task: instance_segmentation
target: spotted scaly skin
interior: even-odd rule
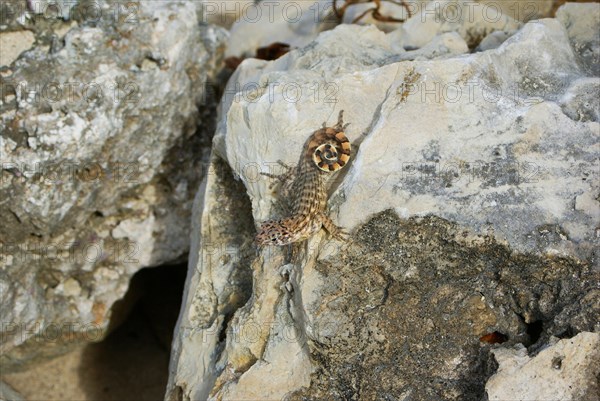
[[[317,233],[323,226],[333,238],[342,239],[343,231],[326,215],[327,195],[327,189],[326,182],[329,175],[338,171],[346,165],[350,159],[351,145],[344,133],[343,116],[343,111],[340,111],[337,124],[333,127],[323,127],[312,134],[307,141],[294,174],[295,177],[289,188],[289,194],[294,197],[291,200],[291,216],[278,220],[269,220],[263,223],[255,239],[256,244],[260,246],[269,245],[282,246],[307,239]]]

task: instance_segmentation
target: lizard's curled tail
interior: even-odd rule
[[[343,131],[344,128],[342,118],[344,113],[340,112],[338,123],[335,127],[326,127],[315,131],[308,141],[306,155],[312,159],[317,168],[325,172],[334,172],[344,167],[350,159],[351,147],[350,142]]]

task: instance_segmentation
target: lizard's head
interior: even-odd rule
[[[255,238],[255,243],[259,246],[269,245],[276,246],[280,246],[287,245],[300,239],[299,236],[290,226],[289,228],[290,222],[288,218],[283,220],[269,220],[264,222]]]

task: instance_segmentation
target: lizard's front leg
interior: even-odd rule
[[[261,175],[277,180],[269,185],[269,189],[272,189],[275,185],[280,184],[284,187],[287,182],[293,181],[295,177],[296,172],[296,168],[286,164],[280,160],[276,162],[285,169],[285,172],[281,174],[275,174],[260,172]]]

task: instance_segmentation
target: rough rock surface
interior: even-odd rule
[[[489,352],[493,345],[482,343],[480,337],[496,331],[506,336],[511,343],[539,344],[545,342],[549,333],[564,336],[571,330],[593,329],[598,308],[587,310],[580,317],[583,324],[575,329],[569,325],[573,320],[560,316],[562,310],[579,310],[579,303],[597,305],[599,294],[591,292],[599,276],[588,267],[569,260],[550,257],[539,258],[514,253],[488,236],[472,238],[461,227],[435,217],[401,219],[390,210],[377,215],[359,229],[354,238],[360,246],[352,246],[344,253],[324,258],[319,257],[314,265],[305,266],[300,283],[309,350],[317,367],[310,388],[296,391],[291,399],[341,399],[375,399],[381,395],[388,398],[481,400],[486,378],[494,371],[495,363]],[[317,290],[304,283],[318,283]],[[536,327],[542,326],[543,332],[537,334]]]
[[[426,45],[438,35],[449,32],[456,32],[461,35],[472,49],[479,44],[485,36],[494,32],[506,32],[510,34],[514,33],[522,24],[517,20],[505,13],[497,11],[493,18],[488,17],[490,7],[481,3],[450,0],[417,3],[416,14],[408,20],[397,29],[390,33],[393,42],[396,46],[400,45],[406,48],[420,48]]]
[[[596,76],[600,75],[600,45],[597,33],[592,29],[600,25],[600,11],[597,4],[592,3],[586,4],[579,4],[567,3],[558,10],[555,17],[567,28],[568,35],[572,46],[576,51],[575,53],[578,60],[588,74]]]
[[[486,386],[486,391],[490,401],[498,401],[510,399],[533,400],[574,400],[591,401],[600,399],[600,389],[598,379],[600,372],[600,334],[586,332],[569,339],[557,341],[534,357],[529,357],[525,348],[519,345],[512,348],[500,348],[493,351],[495,358],[499,362],[498,372],[491,377]]]
[[[30,10],[13,9],[18,24],[7,23],[9,29],[32,28],[37,44],[10,65],[1,67],[2,95],[0,106],[1,129],[0,238],[1,362],[4,368],[68,349],[73,342],[99,340],[108,328],[112,305],[124,295],[132,275],[141,268],[184,258],[189,248],[189,223],[193,197],[202,173],[202,153],[210,131],[210,100],[204,99],[206,82],[214,72],[226,35],[222,29],[200,25],[197,2],[141,2],[123,10],[118,2],[97,2],[92,5],[102,11],[94,21],[80,16],[68,21],[61,12],[58,19]]]
[[[275,42],[285,43],[293,47],[303,47],[312,41],[320,31],[334,27],[338,22],[337,18],[333,15],[330,0],[314,0],[316,1],[286,2],[262,2],[256,3],[248,1],[236,2],[229,6],[221,5],[213,8],[214,3],[209,2],[206,6],[210,15],[209,21],[213,22],[220,21],[234,10],[239,10],[237,20],[230,26],[230,33],[225,56],[254,56],[257,48],[270,45]]]
[[[0,381],[0,400],[13,401],[23,401],[23,399],[20,394],[19,394],[5,383]]]
[[[404,57],[396,31],[386,34],[374,28],[346,24],[319,35],[315,41],[273,62],[245,60],[230,80],[221,104],[221,118],[214,141],[213,170],[198,195],[190,272],[172,357],[168,400],[223,399],[344,399],[478,400],[485,396],[484,383],[498,368],[491,350],[499,346],[480,339],[494,332],[508,347],[522,342],[533,354],[550,342],[552,336],[567,338],[584,331],[600,331],[597,320],[600,309],[600,279],[597,262],[599,204],[598,165],[600,124],[588,101],[594,92],[585,82],[596,82],[588,51],[599,45],[584,33],[599,30],[595,18],[586,18],[579,27],[576,15],[590,13],[586,7],[568,6],[568,20],[548,19],[521,24],[508,18],[502,26],[481,25],[480,36],[460,22],[442,30],[437,24],[426,43],[415,44],[416,57]],[[339,110],[346,110],[347,134],[356,150],[349,166],[332,182],[331,217],[352,234],[352,241],[345,245],[327,239],[323,232],[300,245],[289,248],[264,248],[255,256],[251,242],[258,222],[278,215],[277,195],[258,171],[277,172],[277,159],[293,165],[307,136],[325,122],[333,124]],[[464,54],[496,31],[510,36],[481,52]],[[232,168],[235,180],[225,171]]]

